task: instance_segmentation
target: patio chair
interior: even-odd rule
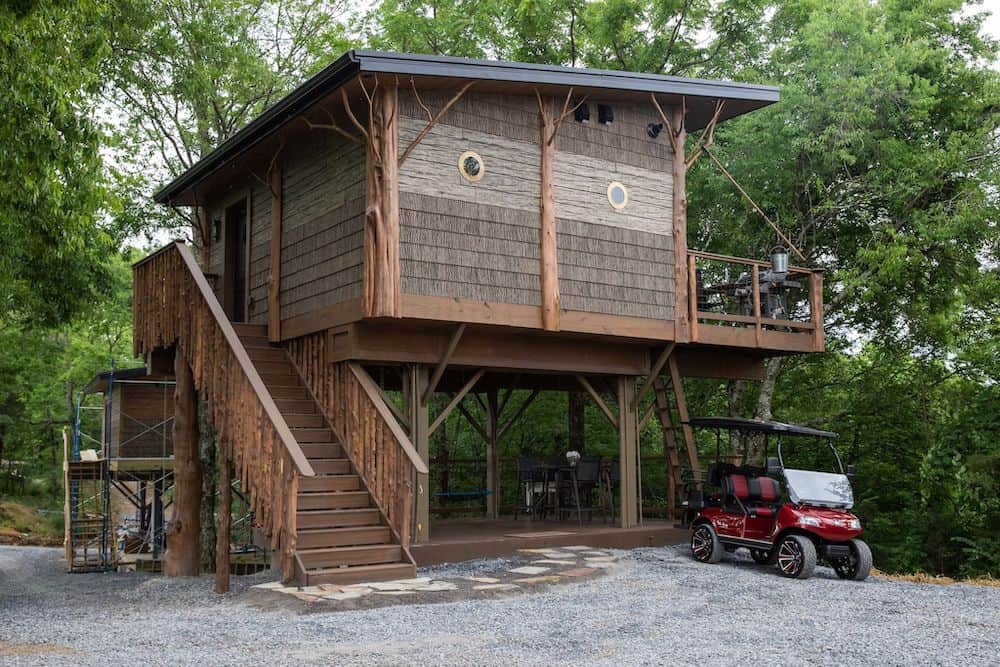
[[[524,456],[518,456],[517,463],[518,486],[524,491],[524,505],[519,502],[515,505],[514,517],[515,521],[521,511],[534,517],[539,511],[544,511],[544,507],[539,507],[545,497],[547,477],[545,468],[541,464],[540,460],[534,457]]]
[[[606,520],[609,513],[612,523],[616,521],[615,498],[615,493],[619,486],[620,480],[620,462],[618,456],[611,458],[607,465],[603,467],[602,471],[600,491],[601,496],[600,500],[603,518]]]
[[[594,504],[594,496],[601,479],[602,460],[600,456],[583,456],[575,467],[575,474],[574,503],[577,514],[578,522],[582,523],[582,513],[586,512],[588,516],[588,522],[592,520],[594,510],[599,509]]]

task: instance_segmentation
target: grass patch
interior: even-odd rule
[[[941,585],[966,584],[972,585],[994,587],[1000,588],[1000,580],[991,576],[984,576],[966,579],[955,579],[950,577],[939,575],[932,575],[924,573],[900,574],[895,574],[883,572],[873,568],[872,574],[888,580],[922,584]]]
[[[0,498],[0,544],[12,544],[54,546],[62,545],[63,540],[63,518],[61,510],[54,501],[32,498]]]

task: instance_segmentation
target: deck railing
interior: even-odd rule
[[[314,472],[269,393],[225,313],[187,247],[177,241],[134,264],[133,323],[134,328],[133,347],[136,355],[144,356],[156,349],[175,347],[192,368],[195,386],[206,405],[223,447],[230,455],[244,488],[249,492],[251,507],[257,521],[270,537],[271,549],[282,549],[284,571],[293,562],[296,528],[295,524],[298,477],[313,476]]]
[[[792,266],[782,275],[775,275],[769,262],[734,257],[699,251],[688,251],[688,281],[690,333],[692,342],[806,351],[821,351],[824,345],[823,322],[822,271]]]
[[[343,444],[344,449],[402,547],[408,551],[414,532],[414,505],[417,495],[427,491],[417,487],[417,474],[427,474],[428,470],[409,438],[391,412],[374,380],[360,364],[347,361],[330,363],[326,356],[327,337],[323,332],[300,337],[289,342],[286,349]]]

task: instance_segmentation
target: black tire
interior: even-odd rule
[[[750,554],[753,560],[758,564],[767,564],[772,562],[771,555],[774,550],[762,549],[756,549],[750,548]]]
[[[784,577],[805,579],[810,577],[816,567],[817,557],[815,546],[809,538],[795,534],[784,537],[776,546],[777,564],[781,573]]]
[[[863,581],[869,576],[872,566],[872,555],[869,547],[864,541],[857,539],[852,539],[849,543],[851,555],[847,557],[838,559],[831,563],[838,577],[846,580]]]
[[[713,527],[707,523],[702,523],[695,527],[692,534],[691,543],[691,550],[693,558],[699,562],[710,563],[718,563],[722,558],[724,549]]]

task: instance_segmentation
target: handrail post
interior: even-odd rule
[[[813,270],[809,276],[809,290],[810,318],[813,325],[813,350],[819,352],[824,350],[825,342],[824,322],[823,287],[823,274],[822,270]]]
[[[690,338],[691,342],[697,342],[698,338],[698,303],[697,272],[696,259],[695,255],[689,253],[687,258],[688,262],[688,296],[689,316]]]
[[[752,279],[752,288],[753,310],[755,333],[755,341],[757,346],[760,347],[761,337],[761,306],[760,291],[759,266],[755,263],[751,267]]]

